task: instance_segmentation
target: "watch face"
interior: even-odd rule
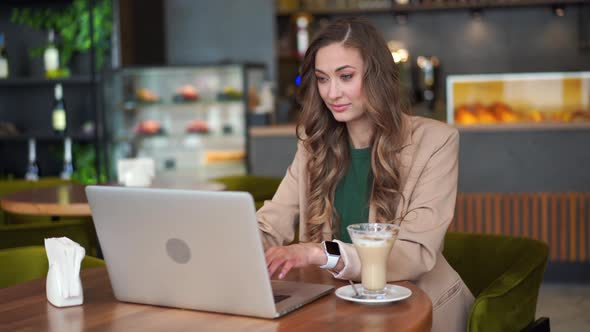
[[[340,256],[340,252],[338,244],[335,242],[329,241],[325,241],[325,246],[327,253],[331,255],[335,255]]]

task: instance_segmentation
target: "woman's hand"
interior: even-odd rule
[[[283,279],[292,268],[297,268],[304,267],[308,265],[321,265],[325,264],[327,260],[325,256],[321,243],[306,243],[302,244],[295,244],[287,246],[273,247],[269,248],[265,253],[268,271],[271,277],[280,268],[279,279]]]

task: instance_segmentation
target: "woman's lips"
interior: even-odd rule
[[[348,104],[330,104],[330,108],[335,112],[342,112],[346,110],[351,104],[350,103]]]

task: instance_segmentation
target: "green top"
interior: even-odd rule
[[[335,200],[334,205],[340,217],[339,233],[334,236],[343,242],[352,243],[346,228],[349,225],[357,223],[364,223],[368,222],[369,212],[370,186],[370,181],[372,177],[371,170],[371,148],[357,149],[351,149],[351,161],[348,169],[342,180],[338,183],[335,194]]]

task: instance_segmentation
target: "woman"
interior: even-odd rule
[[[473,297],[459,276],[442,256],[443,239],[453,216],[457,188],[459,136],[457,130],[440,122],[406,115],[402,109],[397,71],[385,41],[371,24],[357,19],[342,19],[328,25],[320,32],[309,46],[302,64],[300,94],[302,112],[298,128],[299,145],[296,155],[274,197],[256,213],[265,248],[269,274],[279,273],[279,278],[283,278],[291,268],[313,265],[328,269],[336,278],[360,280],[360,260],[346,232],[346,225],[362,222],[396,223],[401,225],[398,239],[389,257],[387,281],[412,280],[430,296],[433,306],[433,331],[464,331]],[[299,230],[299,243],[289,245],[294,239],[296,226]]]

